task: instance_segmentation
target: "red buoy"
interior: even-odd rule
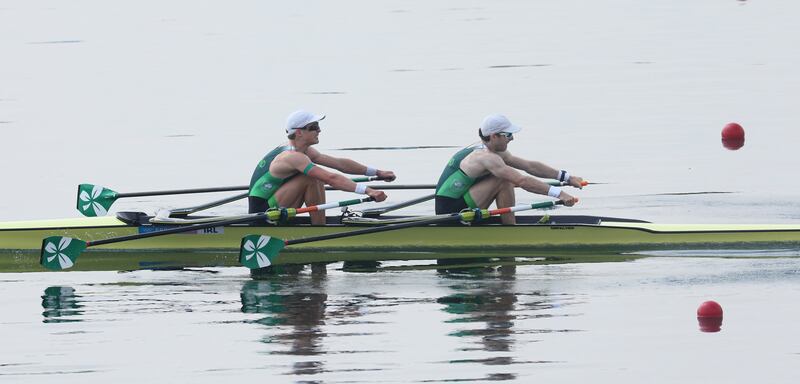
[[[721,132],[723,146],[730,150],[737,150],[744,145],[745,138],[745,134],[744,130],[740,124],[732,122],[725,125]]]
[[[713,301],[707,301],[703,302],[697,310],[697,317],[723,317],[723,311],[721,306],[717,302]]]
[[[697,311],[697,316],[701,331],[706,332],[719,332],[721,328],[723,315],[722,307],[716,301],[706,301],[701,304]]]
[[[734,122],[726,124],[722,130],[722,139],[729,140],[745,140],[745,134],[744,130],[740,124]]]

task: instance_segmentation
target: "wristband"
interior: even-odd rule
[[[367,165],[367,169],[365,173],[365,176],[376,176],[378,170],[375,168],[368,166]]]
[[[558,180],[564,182],[568,182],[570,177],[569,173],[567,171],[563,170],[561,170],[558,174]]]
[[[364,184],[357,184],[354,192],[360,194],[366,194],[366,192],[367,186]]]
[[[554,198],[558,198],[562,190],[561,189],[561,188],[553,186],[550,186],[547,195]]]

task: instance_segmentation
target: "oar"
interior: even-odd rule
[[[246,191],[245,193],[236,195],[223,199],[192,207],[182,208],[178,208],[169,210],[169,216],[184,216],[222,205],[245,198],[250,194]],[[435,185],[425,185],[421,184],[419,185],[369,185],[370,188],[383,190],[396,189],[430,189],[435,188]],[[326,185],[326,190],[332,190],[332,187]],[[403,207],[397,207],[396,210]]]
[[[67,269],[73,266],[77,258],[86,248],[108,244],[186,232],[221,226],[265,220],[270,216],[270,211],[252,214],[234,219],[214,221],[207,223],[183,226],[175,228],[151,232],[92,241],[84,241],[79,239],[62,236],[53,236],[43,239],[40,260],[40,264],[46,268],[53,270]],[[372,197],[366,197],[359,199],[355,199],[329,203],[308,207],[292,209],[293,214],[297,214],[318,211],[373,201]]]
[[[77,194],[77,209],[85,216],[92,217],[106,215],[110,207],[118,198],[137,197],[204,193],[249,190],[249,186],[238,186],[169,190],[140,192],[120,193],[105,187],[91,184],[79,184]],[[181,214],[185,211],[195,209],[190,213],[224,204],[247,197],[247,194],[242,194],[210,203],[206,205],[178,210],[177,214]],[[394,185],[390,186],[369,186],[377,189],[424,189],[430,187],[426,185]],[[374,175],[373,177],[361,177],[350,179],[355,182],[364,182],[385,180]],[[325,189],[331,189],[327,185]]]
[[[242,265],[252,269],[264,268],[271,265],[273,260],[278,256],[281,250],[287,246],[313,242],[362,235],[441,223],[461,220],[465,222],[470,222],[477,219],[508,213],[534,209],[543,209],[565,204],[562,200],[557,200],[503,208],[492,210],[485,209],[479,210],[467,210],[457,213],[442,215],[429,219],[405,223],[388,225],[371,228],[298,239],[286,240],[264,235],[248,235],[242,238],[241,243],[239,260]]]
[[[85,216],[92,217],[106,215],[108,210],[115,201],[120,198],[182,194],[205,193],[244,190],[248,190],[250,186],[239,186],[191,189],[125,193],[120,193],[104,187],[91,184],[80,184],[78,188],[77,209]],[[171,210],[171,214],[178,215],[186,215],[225,204],[245,198],[249,195],[245,193],[198,206]],[[373,189],[390,190],[435,189],[436,184],[419,184],[393,185],[367,185]],[[361,177],[350,179],[355,182],[376,181],[384,179],[377,177]],[[548,184],[555,186],[566,186],[567,182],[549,181]],[[582,186],[600,183],[590,183],[583,181]],[[326,190],[333,190],[331,186],[326,186]]]
[[[431,200],[435,198],[435,194],[431,194],[424,196],[420,197],[410,200],[403,202],[381,207],[376,207],[362,210],[361,213],[365,216],[373,216],[371,217],[379,216],[385,213],[403,208]]]
[[[374,207],[360,211],[364,217],[374,217],[379,216],[388,212],[396,210],[417,204],[431,200],[435,198],[435,194],[425,195],[411,200],[382,207]],[[548,181],[547,184],[554,186],[568,186],[568,182]],[[598,183],[590,183],[584,180],[581,185],[582,186],[593,185]]]

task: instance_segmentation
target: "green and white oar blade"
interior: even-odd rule
[[[78,187],[77,209],[86,217],[105,216],[108,210],[117,198],[117,192],[103,187],[90,184],[80,184]]]
[[[82,251],[86,249],[87,245],[84,241],[68,237],[56,236],[51,236],[43,240],[40,260],[40,264],[46,268],[52,270],[61,270],[71,268],[74,264],[77,258]]]
[[[242,238],[240,249],[240,255],[239,260],[242,265],[251,269],[255,269],[267,267],[271,265],[274,259],[285,246],[285,242],[281,239],[263,235],[248,235]]]

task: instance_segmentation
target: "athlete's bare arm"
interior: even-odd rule
[[[348,178],[340,174],[329,171],[319,166],[314,166],[307,172],[308,176],[318,180],[329,185],[335,189],[352,192],[356,192],[357,184]],[[298,152],[291,152],[284,155],[281,159],[281,165],[288,165],[293,171],[303,172],[312,161],[308,155]],[[365,193],[379,202],[385,200],[387,196],[383,191],[366,188]]]
[[[507,181],[530,192],[547,196],[551,186],[531,176],[525,175],[510,166],[498,155],[494,153],[484,152],[475,158],[476,163],[477,162],[493,175],[499,178]],[[573,206],[577,201],[574,197],[562,190],[559,195],[558,198],[564,201],[566,206]]]
[[[560,171],[541,162],[523,159],[512,155],[506,151],[501,156],[507,165],[517,169],[522,170],[534,176],[546,178],[557,179]],[[568,185],[578,188],[582,188],[583,179],[580,177],[571,175],[568,181]]]
[[[309,148],[307,151],[308,156],[314,163],[335,169],[346,174],[365,175],[367,171],[367,166],[355,161],[351,159],[335,157],[321,153],[315,149]],[[392,171],[382,170],[378,170],[376,175],[389,181],[393,181],[396,177]]]

